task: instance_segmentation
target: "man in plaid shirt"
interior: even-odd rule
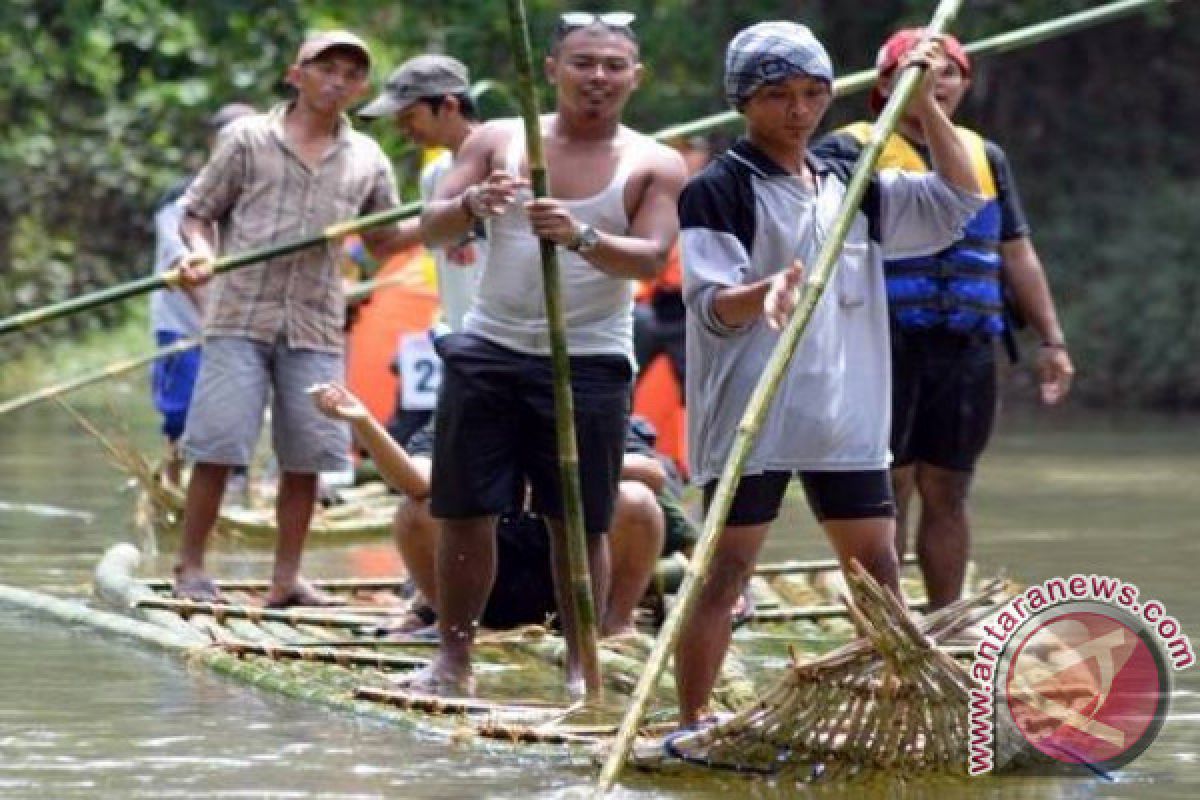
[[[215,280],[205,327],[205,356],[184,440],[185,456],[195,464],[188,487],[183,536],[175,586],[176,595],[202,601],[220,600],[219,591],[203,569],[207,537],[215,522],[230,467],[249,463],[269,394],[272,402],[273,441],[281,473],[277,506],[278,538],[268,606],[320,605],[328,600],[299,577],[300,560],[317,494],[319,472],[345,468],[351,439],[345,426],[319,415],[303,391],[309,386],[342,378],[344,301],[334,244],[286,255],[225,275]],[[237,121],[223,132],[214,155],[185,194],[181,232],[189,250],[179,269],[185,286],[205,283],[218,247],[218,219],[223,252],[242,252],[317,233],[335,222],[394,207],[399,201],[390,164],[374,139],[353,130],[343,111],[366,91],[371,57],[363,40],[347,31],[329,31],[306,38],[286,75],[296,97],[264,114]],[[363,234],[372,255],[381,260],[408,243],[396,227]]]

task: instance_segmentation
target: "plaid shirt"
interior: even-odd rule
[[[343,118],[334,143],[315,170],[309,168],[287,142],[283,126],[287,105],[277,106],[268,113],[235,121],[223,131],[213,156],[183,197],[188,213],[205,220],[221,220],[222,252],[238,253],[317,234],[332,223],[397,206],[398,197],[391,165],[374,139],[353,130]],[[342,352],[345,306],[337,258],[340,245],[335,241],[220,275],[214,281],[205,328],[206,335],[234,335],[272,343],[282,334],[290,347],[329,352]]]

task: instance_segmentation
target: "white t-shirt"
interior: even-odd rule
[[[464,244],[457,246],[430,248],[435,264],[439,295],[445,324],[454,332],[462,331],[464,317],[474,302],[477,295],[481,270],[487,254],[487,239],[477,234]],[[447,151],[422,169],[419,181],[421,198],[424,203],[430,203],[438,185],[453,164],[453,154]]]

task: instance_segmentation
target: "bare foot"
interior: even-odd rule
[[[393,686],[418,693],[442,697],[469,697],[475,694],[475,679],[468,665],[465,670],[445,664],[440,657],[428,666],[392,679]]]

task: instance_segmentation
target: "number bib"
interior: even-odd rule
[[[400,341],[400,358],[401,406],[403,410],[418,411],[435,410],[438,390],[441,381],[442,363],[435,350],[427,332],[402,334]]]

